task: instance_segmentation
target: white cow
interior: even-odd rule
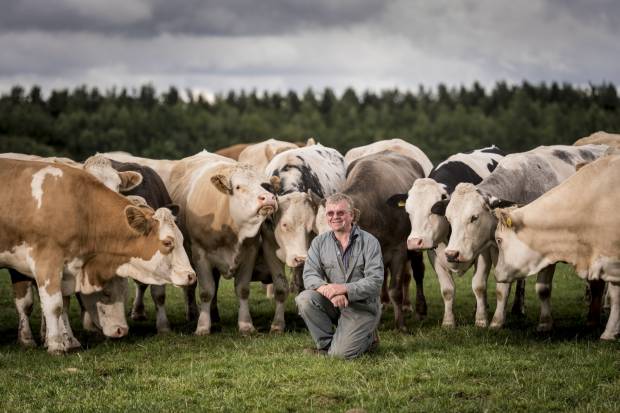
[[[371,144],[350,149],[345,155],[345,161],[348,166],[357,159],[372,154],[388,150],[406,156],[415,160],[421,165],[426,177],[433,168],[432,162],[429,159],[424,152],[414,145],[401,139],[391,139],[389,140],[383,140],[371,143]]]

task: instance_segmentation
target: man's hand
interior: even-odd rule
[[[348,306],[349,302],[345,295],[337,295],[331,299],[332,304],[336,307],[340,308],[344,308]]]
[[[347,290],[344,284],[324,284],[315,290],[330,300],[336,296],[343,295],[347,295]]]

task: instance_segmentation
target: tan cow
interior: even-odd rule
[[[247,146],[239,155],[238,161],[247,163],[253,165],[257,171],[264,171],[268,163],[278,154],[285,151],[298,148],[298,144],[273,139],[269,139],[265,141]]]
[[[497,211],[499,224],[495,232],[495,238],[500,251],[495,273],[498,282],[504,282],[534,274],[549,265],[559,262],[566,262],[574,266],[578,275],[585,280],[602,280],[608,282],[611,302],[611,309],[606,328],[600,339],[614,340],[620,332],[620,216],[617,209],[620,204],[620,153],[601,158],[583,167],[574,175],[533,202],[521,208],[504,209]]]
[[[238,143],[240,144],[235,144],[227,147],[218,149],[214,153],[234,160],[238,160],[241,153],[248,147],[252,145],[251,143]]]
[[[577,140],[574,144],[576,146],[581,146],[591,144],[598,144],[607,145],[611,147],[620,148],[620,134],[613,134],[602,131],[598,131],[586,137]]]
[[[115,153],[106,155],[116,160],[133,162],[151,167],[161,176],[174,202],[180,206],[180,216],[187,229],[191,246],[192,259],[198,274],[201,302],[200,313],[195,333],[199,335],[210,334],[212,325],[210,310],[211,302],[216,300],[217,283],[220,275],[226,278],[235,278],[235,288],[239,301],[238,328],[243,335],[255,331],[249,310],[249,286],[260,240],[259,231],[263,222],[277,207],[275,196],[265,188],[271,188],[266,178],[252,167],[215,154],[204,151],[193,156],[176,161],[148,159],[123,155],[118,159]],[[189,313],[195,304],[194,287],[187,288]],[[214,311],[214,318],[219,316]]]
[[[423,151],[414,145],[401,139],[392,139],[388,140],[382,140],[363,146],[350,149],[345,155],[345,161],[348,166],[357,159],[368,155],[377,153],[388,150],[406,156],[415,160],[421,165],[427,177],[433,167],[432,163]]]
[[[1,186],[0,192],[3,202],[0,208],[0,265],[11,267],[35,279],[38,286],[41,304],[47,327],[46,342],[49,353],[58,354],[66,351],[70,347],[67,338],[63,307],[63,296],[76,292],[91,294],[116,275],[133,278],[147,283],[187,285],[196,279],[182,244],[183,239],[169,210],[162,208],[156,211],[134,206],[125,198],[111,191],[89,174],[61,164],[53,165],[43,162],[0,159],[0,180],[12,183]]]

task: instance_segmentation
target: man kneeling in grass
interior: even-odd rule
[[[384,277],[384,268],[380,245],[375,237],[354,224],[354,207],[352,199],[344,194],[335,194],[327,198],[325,206],[326,219],[331,230],[316,237],[311,244],[304,267],[303,276],[305,290],[295,298],[301,316],[304,320],[316,345],[316,349],[306,349],[308,353],[323,354],[348,359],[354,358],[378,345],[377,329],[381,314],[379,297]]]

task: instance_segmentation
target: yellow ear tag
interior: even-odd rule
[[[512,226],[512,221],[510,217],[507,217],[506,220],[506,226],[509,228],[513,227]]]
[[[398,207],[405,207],[406,201],[402,201],[402,200],[398,202]]]

